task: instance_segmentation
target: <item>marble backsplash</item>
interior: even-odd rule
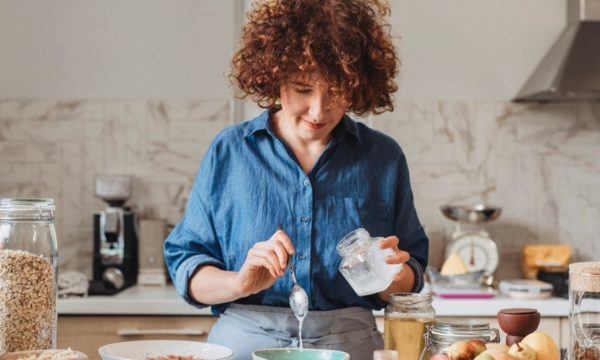
[[[408,159],[417,209],[431,239],[430,263],[438,267],[443,259],[444,247],[454,224],[442,216],[439,207],[447,203],[490,203],[504,208],[501,217],[487,226],[501,252],[501,264],[497,272],[500,278],[519,277],[520,252],[525,243],[567,243],[573,246],[575,260],[600,260],[600,243],[597,239],[600,225],[600,105],[526,105],[498,102],[400,101],[393,112],[370,119],[370,125],[394,137],[403,147]],[[92,230],[92,213],[105,207],[92,193],[95,174],[129,174],[135,178],[131,202],[143,217],[162,217],[173,223],[179,219],[200,160],[211,139],[223,128],[231,124],[230,105],[228,99],[182,101],[36,100],[0,99],[0,197],[54,197],[57,207],[56,225],[59,241],[61,270],[79,270],[91,274]]]

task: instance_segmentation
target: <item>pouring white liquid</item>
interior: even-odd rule
[[[298,331],[299,337],[299,348],[302,349],[303,349],[302,331],[303,321],[304,321],[304,317],[300,318],[298,318],[299,322],[299,333]]]
[[[308,312],[308,297],[304,289],[296,283],[292,288],[289,298],[291,310],[299,322],[299,348],[303,349],[302,332],[302,328],[304,319]]]

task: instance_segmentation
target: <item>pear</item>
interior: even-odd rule
[[[557,344],[548,334],[541,332],[535,332],[526,336],[520,343],[521,345],[525,344],[530,346],[534,350],[536,354],[536,360],[560,360],[560,352],[559,348]]]
[[[493,357],[496,360],[517,360],[515,357],[507,353],[499,352],[490,352],[490,353]]]
[[[524,343],[515,342],[509,349],[508,354],[509,354],[515,357],[519,360],[536,360],[536,354],[535,350],[528,345]]]
[[[497,352],[508,353],[509,349],[510,348],[506,345],[502,343],[486,343],[485,345],[487,350],[492,350]]]
[[[486,351],[484,351],[482,352],[473,359],[475,360],[495,360],[493,356],[489,353]]]

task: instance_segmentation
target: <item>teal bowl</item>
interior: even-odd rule
[[[349,354],[339,351],[314,349],[282,348],[280,349],[266,349],[253,352],[253,360],[349,360],[350,358]]]

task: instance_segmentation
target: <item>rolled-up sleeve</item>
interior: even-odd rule
[[[173,229],[165,241],[164,246],[165,263],[177,292],[185,301],[194,306],[200,308],[208,306],[207,304],[202,304],[189,296],[189,279],[200,265],[213,265],[222,269],[225,267],[220,245],[214,227],[211,205],[211,196],[214,172],[214,148],[211,146],[202,162],[188,200],[184,215],[181,220]]]

